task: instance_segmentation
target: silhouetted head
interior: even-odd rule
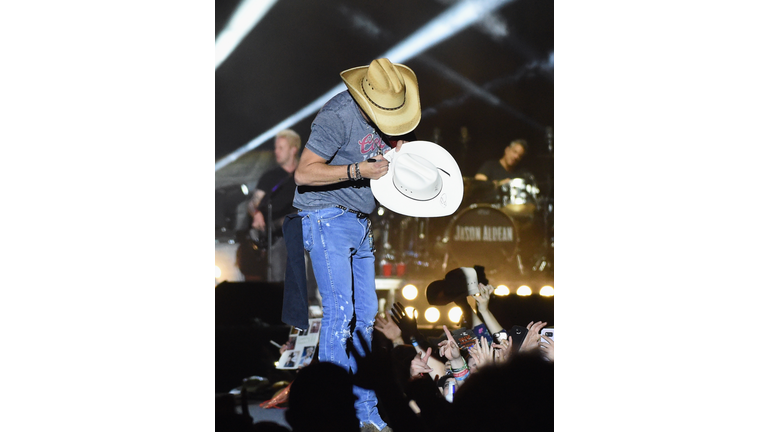
[[[353,378],[348,372],[338,365],[326,362],[317,362],[301,369],[298,373],[290,388],[288,406],[285,417],[294,432],[325,430],[359,432],[359,424],[354,406],[357,397],[353,394]]]
[[[270,421],[263,421],[254,423],[253,432],[291,432],[290,429],[280,424]]]
[[[461,387],[457,389],[454,399],[454,408],[459,412],[487,413],[480,416],[470,416],[462,427],[483,430],[548,431],[554,429],[552,410],[554,400],[554,369],[553,364],[542,359],[537,350],[533,353],[517,354],[508,362],[500,365],[490,365],[482,368],[468,377]]]

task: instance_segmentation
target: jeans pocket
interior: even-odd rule
[[[307,215],[302,217],[302,233],[304,249],[308,252],[312,250],[314,242],[313,240],[312,223],[310,216]]]
[[[335,208],[331,207],[331,208],[324,209],[318,213],[318,222],[320,223],[327,222],[340,217],[346,213],[345,209]]]

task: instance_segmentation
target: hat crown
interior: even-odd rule
[[[429,200],[437,196],[442,189],[442,179],[438,172],[438,168],[427,159],[418,155],[406,153],[398,156],[393,168],[393,182],[398,191],[407,197],[416,200]]]
[[[406,89],[403,77],[400,72],[387,58],[374,60],[370,65],[361,83],[363,92],[368,98],[373,103],[379,108],[387,110],[395,110],[404,106],[405,102],[405,93]]]

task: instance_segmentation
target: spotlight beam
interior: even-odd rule
[[[271,8],[275,4],[277,0],[242,0],[233,13],[229,21],[216,38],[215,53],[215,63],[216,69],[233,52],[240,43]]]
[[[376,58],[387,57],[394,63],[402,63],[450,37],[479,20],[484,16],[515,0],[464,0],[448,9],[394,47]],[[340,83],[313,102],[223,158],[214,164],[216,172],[249,151],[255,149],[279,131],[295,124],[320,109],[328,99],[346,88],[344,84]]]
[[[545,127],[513,107],[505,103],[492,93],[440,62],[427,55],[419,57],[419,61],[433,69],[447,79],[453,82],[461,87],[469,94],[476,97],[490,105],[498,108],[534,127],[543,131]]]

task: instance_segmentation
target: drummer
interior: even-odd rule
[[[518,166],[528,149],[528,145],[525,139],[515,139],[509,145],[505,147],[503,156],[499,159],[486,160],[475,175],[475,180],[488,181],[492,181],[495,186],[501,186],[507,183],[514,178],[523,177],[526,173]]]

